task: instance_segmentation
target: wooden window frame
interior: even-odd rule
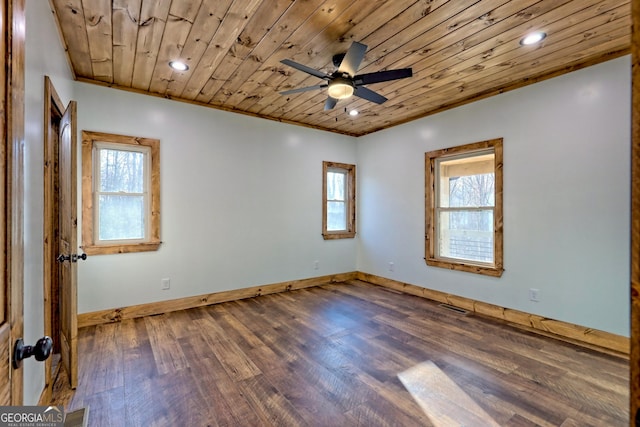
[[[503,138],[498,138],[465,145],[437,150],[425,153],[425,260],[427,265],[461,271],[497,277],[501,276],[503,272],[503,158]],[[475,263],[465,260],[457,261],[452,258],[441,258],[436,255],[437,234],[436,207],[437,199],[436,164],[438,159],[486,151],[492,149],[494,153],[495,195],[494,218],[494,264]]]
[[[158,139],[145,138],[89,131],[82,131],[82,248],[85,253],[92,255],[126,253],[152,251],[158,250],[161,243],[160,238],[160,143]],[[97,225],[95,224],[96,218],[96,213],[94,209],[94,153],[96,146],[101,143],[107,143],[115,146],[119,145],[143,147],[148,147],[150,156],[149,160],[150,166],[149,177],[149,202],[147,235],[143,242],[137,240],[133,244],[120,240],[111,244],[99,242],[96,238]]]
[[[335,162],[323,161],[323,182],[322,199],[323,203],[322,222],[322,235],[325,240],[350,238],[354,238],[356,233],[356,205],[355,201],[356,195],[356,166],[352,164],[339,163]],[[347,175],[347,187],[345,205],[347,210],[346,215],[346,230],[331,231],[327,230],[327,172],[331,169],[342,169],[346,171]]]

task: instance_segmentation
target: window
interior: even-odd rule
[[[159,181],[159,140],[83,131],[82,136],[82,196],[83,200],[82,227],[83,250],[89,254],[108,254],[157,250],[160,244],[159,231],[160,216]]]
[[[425,154],[426,179],[425,203],[426,231],[426,261],[428,265],[494,276],[501,276],[503,269],[502,160],[502,138],[430,152]]]
[[[324,161],[323,166],[323,235],[324,239],[354,238],[356,227],[355,203],[355,177],[356,169],[355,165],[346,164]]]

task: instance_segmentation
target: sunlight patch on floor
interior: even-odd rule
[[[397,375],[400,380],[429,418],[434,427],[473,427],[478,426],[499,427],[498,423],[492,418],[469,396],[462,389],[431,361],[425,361]]]

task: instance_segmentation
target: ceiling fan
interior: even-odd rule
[[[334,55],[333,63],[337,70],[332,73],[328,74],[287,59],[282,60],[281,63],[327,81],[327,83],[280,92],[280,94],[285,95],[324,88],[327,87],[328,97],[323,110],[332,110],[340,99],[345,99],[353,95],[378,104],[385,102],[387,98],[363,86],[364,85],[412,77],[412,68],[406,68],[355,75],[363,59],[368,46],[358,42],[353,42],[346,53]]]

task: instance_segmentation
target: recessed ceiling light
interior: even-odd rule
[[[530,34],[529,34],[522,39],[521,38],[520,44],[524,46],[526,45],[530,45],[535,44],[543,40],[547,36],[545,32],[537,31],[539,32],[534,32]]]
[[[180,61],[170,61],[169,64],[169,66],[175,70],[180,71],[185,71],[189,69],[188,65]]]
[[[350,116],[356,116],[360,113],[356,110],[350,110],[349,113]]]

